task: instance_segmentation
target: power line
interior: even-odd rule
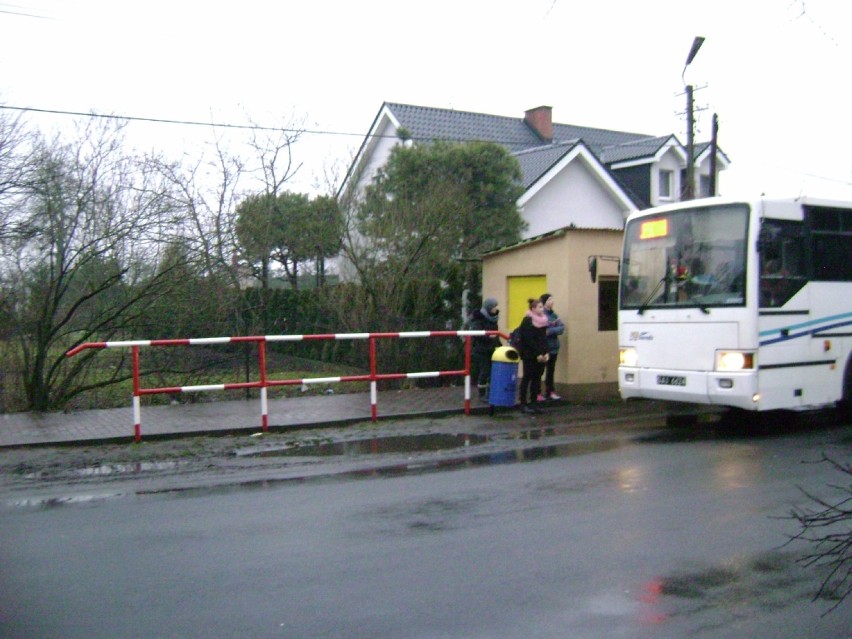
[[[242,130],[277,131],[323,135],[332,135],[356,137],[389,138],[397,138],[397,135],[374,135],[360,133],[328,131],[320,130],[303,130],[291,128],[274,127],[250,124],[212,123],[186,120],[164,119],[135,116],[123,116],[111,114],[101,114],[94,112],[83,112],[64,110],[14,106],[0,104],[0,110],[8,110],[80,117],[146,122],[158,124],[168,124],[213,127]],[[812,177],[845,184],[850,184],[850,182],[813,174],[804,174]],[[456,139],[444,138],[444,141],[467,141],[464,139]]]
[[[69,116],[145,122],[161,124],[170,124],[248,130],[273,131],[280,131],[288,133],[304,133],[322,135],[354,136],[363,137],[363,133],[342,132],[265,126],[253,124],[237,124],[154,118],[148,117],[107,114],[102,114],[94,112],[85,112],[4,105],[0,105],[0,109]]]
[[[26,12],[30,9],[23,6],[5,3],[0,3],[0,14],[14,15],[16,16],[27,17],[46,20],[52,20],[54,19],[47,16]]]
[[[206,122],[109,114],[29,107],[12,106],[0,104],[0,109],[56,115],[142,122],[219,128],[240,130],[271,131],[288,133],[355,137],[364,138],[377,138],[398,139],[398,134],[370,134],[312,129],[301,129],[282,127],[275,127],[252,124],[241,124]],[[413,136],[409,139],[417,141],[434,141],[438,139],[447,142],[463,142],[474,141],[471,137],[421,137]],[[507,145],[516,144],[517,140],[491,140],[497,143]]]

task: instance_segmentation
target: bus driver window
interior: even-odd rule
[[[765,219],[762,223],[759,242],[760,252],[760,297],[759,302],[761,307],[780,307],[787,303],[804,284],[806,280],[803,268],[803,241],[800,223],[786,221]]]

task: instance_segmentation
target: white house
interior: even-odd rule
[[[541,106],[526,111],[523,118],[518,118],[385,102],[381,107],[347,174],[339,195],[357,195],[387,160],[392,147],[407,140],[424,141],[490,141],[506,147],[518,160],[523,171],[525,192],[518,202],[522,217],[527,222],[526,239],[564,227],[622,229],[625,216],[634,210],[679,200],[685,184],[687,151],[674,135],[657,136],[554,123],[550,106]],[[694,157],[695,193],[709,196],[710,144],[695,145]],[[723,152],[717,151],[717,171],[725,170],[729,163]]]

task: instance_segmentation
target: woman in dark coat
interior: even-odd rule
[[[500,344],[498,335],[489,336],[472,337],[472,377],[477,381],[479,401],[488,402],[488,388],[490,383],[491,361],[494,351]],[[498,301],[494,298],[486,298],[481,309],[476,311],[468,318],[467,327],[470,330],[498,331]]]
[[[555,391],[555,385],[554,381],[555,373],[555,365],[558,355],[560,347],[559,340],[559,336],[563,334],[565,329],[564,323],[553,310],[554,299],[551,294],[545,293],[540,298],[544,306],[544,314],[548,318],[547,335],[548,352],[549,358],[545,365],[544,390],[544,394],[537,397],[538,401],[549,400],[558,400],[562,398]]]
[[[534,405],[535,400],[541,392],[541,379],[545,364],[548,358],[547,331],[548,319],[544,312],[544,307],[540,299],[528,299],[529,309],[518,329],[519,345],[518,349],[523,363],[523,375],[520,387],[520,411],[531,414],[541,412]]]

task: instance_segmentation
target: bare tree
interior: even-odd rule
[[[284,192],[284,187],[299,171],[301,164],[294,161],[293,148],[301,136],[301,125],[293,126],[289,123],[283,123],[279,129],[273,130],[258,127],[254,130],[249,145],[253,152],[252,162],[254,175],[259,184],[261,194],[258,201],[267,202],[270,208],[265,223],[273,227],[269,231],[269,236],[273,238],[288,236],[284,231],[286,216],[299,208],[301,196]],[[277,241],[278,249],[273,257],[283,268],[286,276],[291,283],[298,281],[298,265],[300,256],[289,250],[291,242]],[[263,274],[264,286],[268,285],[269,272]],[[245,260],[250,262],[252,256],[244,255]]]
[[[158,181],[144,162],[123,153],[122,123],[87,120],[69,143],[59,137],[37,140],[32,149],[34,171],[17,196],[12,229],[4,238],[0,272],[4,289],[14,291],[14,295],[3,299],[3,313],[10,325],[28,410],[44,410],[62,406],[72,397],[88,389],[113,383],[120,374],[116,368],[100,379],[86,379],[89,354],[67,361],[64,351],[83,342],[107,340],[130,332],[147,304],[169,287],[168,271],[151,272],[163,248],[173,210],[165,185]]]
[[[180,217],[179,222],[183,244],[189,247],[189,253],[197,262],[204,274],[209,277],[224,276],[232,286],[239,288],[240,280],[237,264],[236,206],[240,196],[239,188],[245,172],[244,160],[228,151],[221,139],[216,138],[210,146],[211,152],[203,155],[191,164],[184,164],[157,160],[157,170],[169,186],[169,191],[174,199],[172,206]]]
[[[217,134],[209,145],[209,151],[190,164],[160,161],[159,170],[174,191],[176,199],[175,206],[183,215],[183,241],[199,259],[205,273],[210,277],[224,275],[232,286],[238,289],[242,287],[242,276],[240,244],[237,234],[238,207],[248,193],[260,191],[276,195],[285,182],[293,177],[299,167],[293,165],[292,146],[298,139],[300,131],[288,128],[271,130],[255,126],[248,144],[251,156],[246,158],[232,151]]]
[[[26,182],[33,168],[33,164],[30,160],[30,149],[32,142],[32,135],[26,128],[21,115],[11,117],[8,112],[0,111],[0,239],[6,236],[14,219],[16,204],[21,192],[22,187]]]
[[[798,560],[801,564],[807,566],[821,566],[829,570],[814,598],[834,599],[835,603],[829,610],[833,610],[843,602],[852,591],[852,482],[845,485],[830,485],[830,489],[838,491],[840,495],[831,500],[805,491],[802,491],[810,501],[810,508],[795,508],[789,515],[799,523],[800,529],[790,540],[807,542],[812,549]],[[819,463],[828,463],[846,479],[852,478],[852,465],[840,463],[824,455]]]
[[[264,192],[277,197],[285,184],[293,178],[301,168],[301,163],[295,163],[293,155],[293,147],[300,139],[302,132],[302,124],[294,125],[291,121],[276,129],[257,127],[253,129],[253,134],[249,144],[253,152],[253,172],[262,185]]]

